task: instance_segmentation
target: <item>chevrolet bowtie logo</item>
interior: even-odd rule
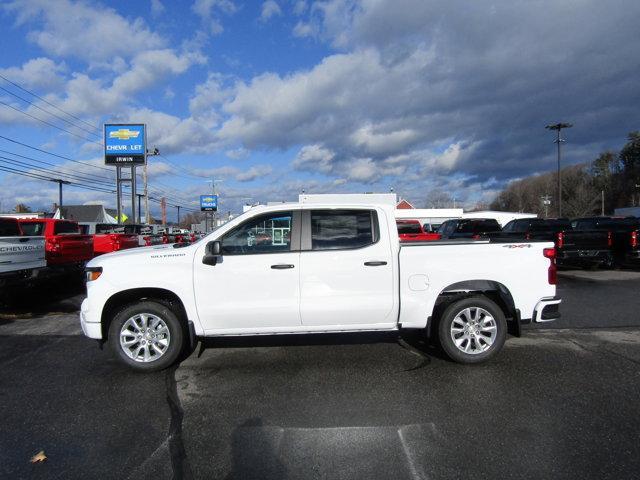
[[[120,140],[128,140],[132,138],[136,138],[140,135],[140,131],[134,131],[124,128],[114,131],[109,132],[109,138],[116,138]]]

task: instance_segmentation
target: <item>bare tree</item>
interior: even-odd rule
[[[426,197],[425,204],[426,208],[449,208],[453,206],[454,200],[450,194],[440,189],[434,189],[428,193]]]

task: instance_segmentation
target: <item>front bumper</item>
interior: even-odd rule
[[[94,339],[102,339],[102,327],[100,322],[91,322],[87,320],[90,318],[89,303],[88,298],[85,298],[81,304],[80,315],[80,321],[82,330],[85,336]]]
[[[538,323],[554,321],[561,317],[559,306],[562,301],[560,297],[552,297],[550,298],[543,298],[535,305],[533,316],[533,321]]]

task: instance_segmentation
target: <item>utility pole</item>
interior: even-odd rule
[[[148,175],[147,171],[148,157],[151,156],[155,156],[160,154],[159,149],[154,147],[153,151],[147,150],[145,154],[145,161],[143,167],[143,180],[144,186],[145,208],[145,222],[148,226],[150,217],[149,207],[148,188]],[[145,136],[146,134],[146,128],[145,130]],[[146,138],[145,140],[145,146],[146,144]]]
[[[178,228],[180,228],[180,207],[179,205],[175,205],[175,206],[177,209],[177,220]]]
[[[144,197],[146,198],[145,194],[136,193],[136,195],[138,198],[138,214],[137,221],[136,223],[140,224],[142,223],[141,218],[142,217],[141,202],[142,197]]]
[[[561,172],[561,143],[565,141],[561,137],[561,130],[567,128],[571,128],[573,125],[569,123],[558,123],[548,125],[544,128],[551,130],[555,130],[557,133],[557,138],[554,143],[557,143],[557,193],[558,217],[562,217],[562,201]]]
[[[56,179],[51,181],[58,183],[59,189],[59,207],[62,207],[63,203],[63,184],[70,184],[70,182],[69,181],[65,181],[61,179]]]
[[[601,216],[604,216],[605,214],[605,199],[604,190],[602,190],[601,193]]]

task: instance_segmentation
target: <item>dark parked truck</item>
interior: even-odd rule
[[[572,229],[559,232],[556,239],[557,261],[559,265],[569,266],[588,267],[594,268],[600,266],[613,267],[613,232],[610,228],[610,223],[603,218],[593,217],[572,220]]]
[[[501,229],[500,224],[494,219],[472,218],[474,219],[454,219],[445,221],[440,227],[438,231],[442,239],[485,239],[501,233]]]
[[[508,240],[542,240],[555,242],[557,239],[557,233],[572,229],[571,222],[567,219],[550,219],[526,218],[513,220],[507,223],[503,228],[500,234],[493,237]]]
[[[0,287],[18,285],[29,281],[35,277],[42,268],[46,266],[44,240],[36,236],[25,236],[17,219],[11,218],[0,218]]]
[[[25,219],[19,221],[25,235],[44,237],[47,265],[56,269],[83,269],[86,262],[93,258],[93,244],[91,236],[81,234],[79,226],[77,222],[59,219]]]
[[[640,219],[633,217],[629,217],[621,218],[614,217],[610,218],[598,218],[596,228],[601,229],[605,229],[611,232],[613,237],[612,253],[615,264],[620,266],[627,265],[636,265],[640,264],[640,251],[638,247],[640,238]]]

